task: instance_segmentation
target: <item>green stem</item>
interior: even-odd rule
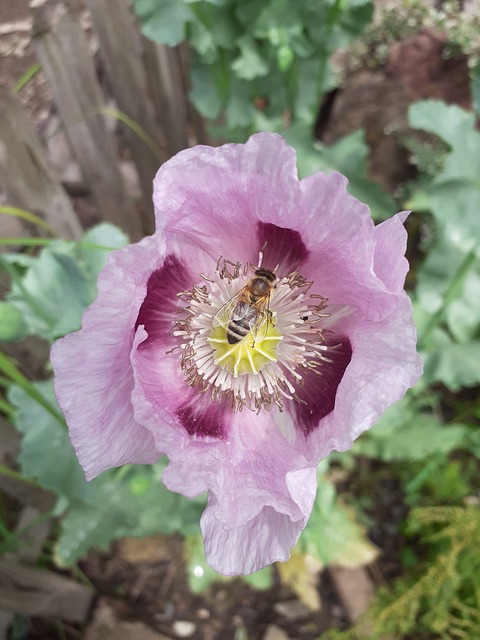
[[[36,388],[19,370],[10,358],[0,351],[0,369],[8,378],[19,386],[33,399],[47,411],[64,427],[66,426],[63,416]]]
[[[14,408],[11,404],[0,398],[0,412],[3,412],[5,415],[10,416],[14,414],[15,413],[15,409]]]
[[[49,238],[27,237],[0,237],[0,245],[29,246],[41,246],[50,245],[57,240]]]
[[[32,64],[27,70],[15,84],[12,89],[12,93],[15,94],[19,92],[41,69],[41,64],[37,63]]]
[[[444,294],[442,303],[438,310],[433,314],[424,329],[418,341],[418,345],[419,349],[424,348],[427,339],[435,328],[440,324],[450,303],[459,295],[464,280],[470,269],[477,258],[477,250],[475,247],[467,254],[452,278]]]
[[[9,478],[29,485],[36,488],[43,489],[43,487],[35,481],[10,468],[0,464],[0,475],[4,476]]]
[[[19,218],[31,223],[43,229],[49,233],[54,237],[58,237],[58,233],[49,223],[44,220],[39,216],[33,213],[17,207],[4,205],[6,206],[0,206],[0,214],[7,215]]]

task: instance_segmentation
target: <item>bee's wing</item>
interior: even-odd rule
[[[242,311],[240,308],[240,315],[237,311],[234,316],[233,313],[236,308],[241,302],[245,287],[244,287],[221,307],[214,317],[213,322],[213,327],[224,326],[222,327],[227,327],[229,323],[232,319],[238,320],[243,317]]]
[[[269,309],[270,294],[267,299],[263,299],[256,304],[257,314],[254,323],[251,328],[251,332],[254,339],[262,340],[267,336],[269,322],[272,322],[270,308]]]

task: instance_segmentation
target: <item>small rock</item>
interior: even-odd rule
[[[294,620],[308,616],[310,612],[306,606],[297,600],[291,600],[287,601],[279,602],[275,604],[274,609],[279,615],[281,615],[290,620]]]
[[[290,640],[290,636],[282,629],[276,625],[270,624],[267,628],[262,640]]]
[[[196,629],[195,623],[188,621],[183,620],[179,620],[174,622],[172,626],[172,630],[178,638],[187,638],[193,635]]]
[[[210,613],[208,609],[204,608],[199,608],[196,612],[196,617],[200,619],[201,620],[208,620],[210,617]]]
[[[85,640],[169,640],[166,636],[154,631],[141,622],[126,622],[119,620],[116,613],[112,607],[105,603],[100,602],[95,612],[93,621],[87,628],[84,636]]]
[[[168,544],[169,540],[167,536],[163,536],[159,534],[156,534],[142,538],[126,537],[118,541],[118,548],[121,558],[133,565],[148,563],[165,562],[171,559],[171,550]]]

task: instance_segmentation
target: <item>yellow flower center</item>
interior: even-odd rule
[[[226,328],[222,326],[218,326],[212,330],[207,339],[214,351],[214,363],[225,369],[236,378],[248,374],[256,374],[269,363],[277,363],[277,350],[279,343],[283,338],[279,330],[268,321],[267,329],[261,336],[257,335],[254,340],[251,332],[236,344],[228,344]]]

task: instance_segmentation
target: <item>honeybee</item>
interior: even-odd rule
[[[226,327],[227,340],[229,344],[233,345],[238,343],[242,340],[251,332],[254,346],[256,337],[261,330],[267,331],[268,322],[272,322],[272,313],[269,308],[271,293],[275,287],[276,275],[268,270],[259,268],[255,270],[254,275],[240,291],[236,294],[219,310],[214,319],[214,326],[221,326]]]

